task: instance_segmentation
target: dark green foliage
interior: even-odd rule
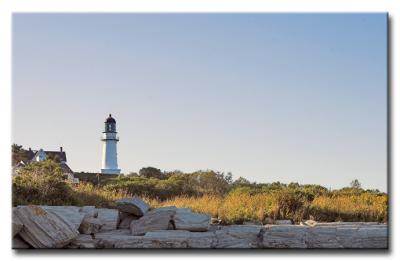
[[[14,166],[21,161],[26,161],[28,160],[27,155],[27,151],[20,145],[16,144],[12,144],[12,166]]]
[[[165,175],[160,171],[162,170],[152,167],[147,167],[139,170],[139,174],[141,177],[148,178],[164,179],[165,177]]]
[[[108,180],[104,185],[104,189],[111,191],[125,191],[131,194],[161,199],[162,200],[182,195],[193,196],[200,196],[205,194],[216,195],[223,195],[228,191],[230,187],[228,182],[225,178],[225,174],[212,171],[199,171],[188,174],[186,174],[177,171],[163,174],[162,179],[156,178],[154,176],[146,177],[147,174],[140,174],[140,176],[131,175]]]

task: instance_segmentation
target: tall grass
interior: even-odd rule
[[[118,191],[113,191],[105,190],[101,188],[95,186],[90,183],[80,183],[79,185],[73,188],[75,195],[77,201],[79,206],[88,205],[106,208],[115,206],[114,201],[123,198],[132,196],[126,192]]]
[[[201,213],[205,213],[209,214],[214,217],[218,217],[218,213],[220,208],[223,201],[223,198],[219,196],[207,195],[199,197],[192,197],[184,196],[176,197],[172,199],[164,201],[160,201],[154,200],[152,203],[152,207],[174,206],[179,207],[186,207],[190,208],[195,212]]]
[[[199,197],[193,197],[181,196],[165,201],[153,201],[152,206],[155,207],[167,206],[188,207],[192,209],[196,212],[209,214],[213,217],[218,217],[225,224],[240,224],[246,221],[257,221],[265,223],[267,219],[290,219],[296,222],[306,219],[313,219],[326,222],[337,221],[364,221],[387,222],[387,195],[377,195],[365,193],[358,195],[330,196],[319,196],[310,201],[303,197],[296,195],[297,192],[281,191],[278,193],[257,193],[253,194],[244,192],[236,193],[231,193],[224,197],[212,196],[206,195]]]
[[[310,207],[310,214],[315,220],[330,221],[370,221],[387,222],[387,206],[388,200],[387,195],[376,195],[365,193],[357,195],[327,196],[320,196],[314,199]]]

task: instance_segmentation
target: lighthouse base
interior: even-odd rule
[[[101,173],[104,174],[120,174],[120,169],[101,169]]]

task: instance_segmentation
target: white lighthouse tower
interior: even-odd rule
[[[102,137],[103,147],[102,162],[102,166],[101,173],[106,174],[119,174],[121,169],[118,169],[117,158],[117,143],[120,139],[117,137],[116,126],[116,122],[114,118],[109,113],[109,117],[105,120],[105,126]]]

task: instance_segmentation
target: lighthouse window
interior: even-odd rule
[[[110,123],[109,125],[109,131],[113,130],[112,129],[112,127]]]

